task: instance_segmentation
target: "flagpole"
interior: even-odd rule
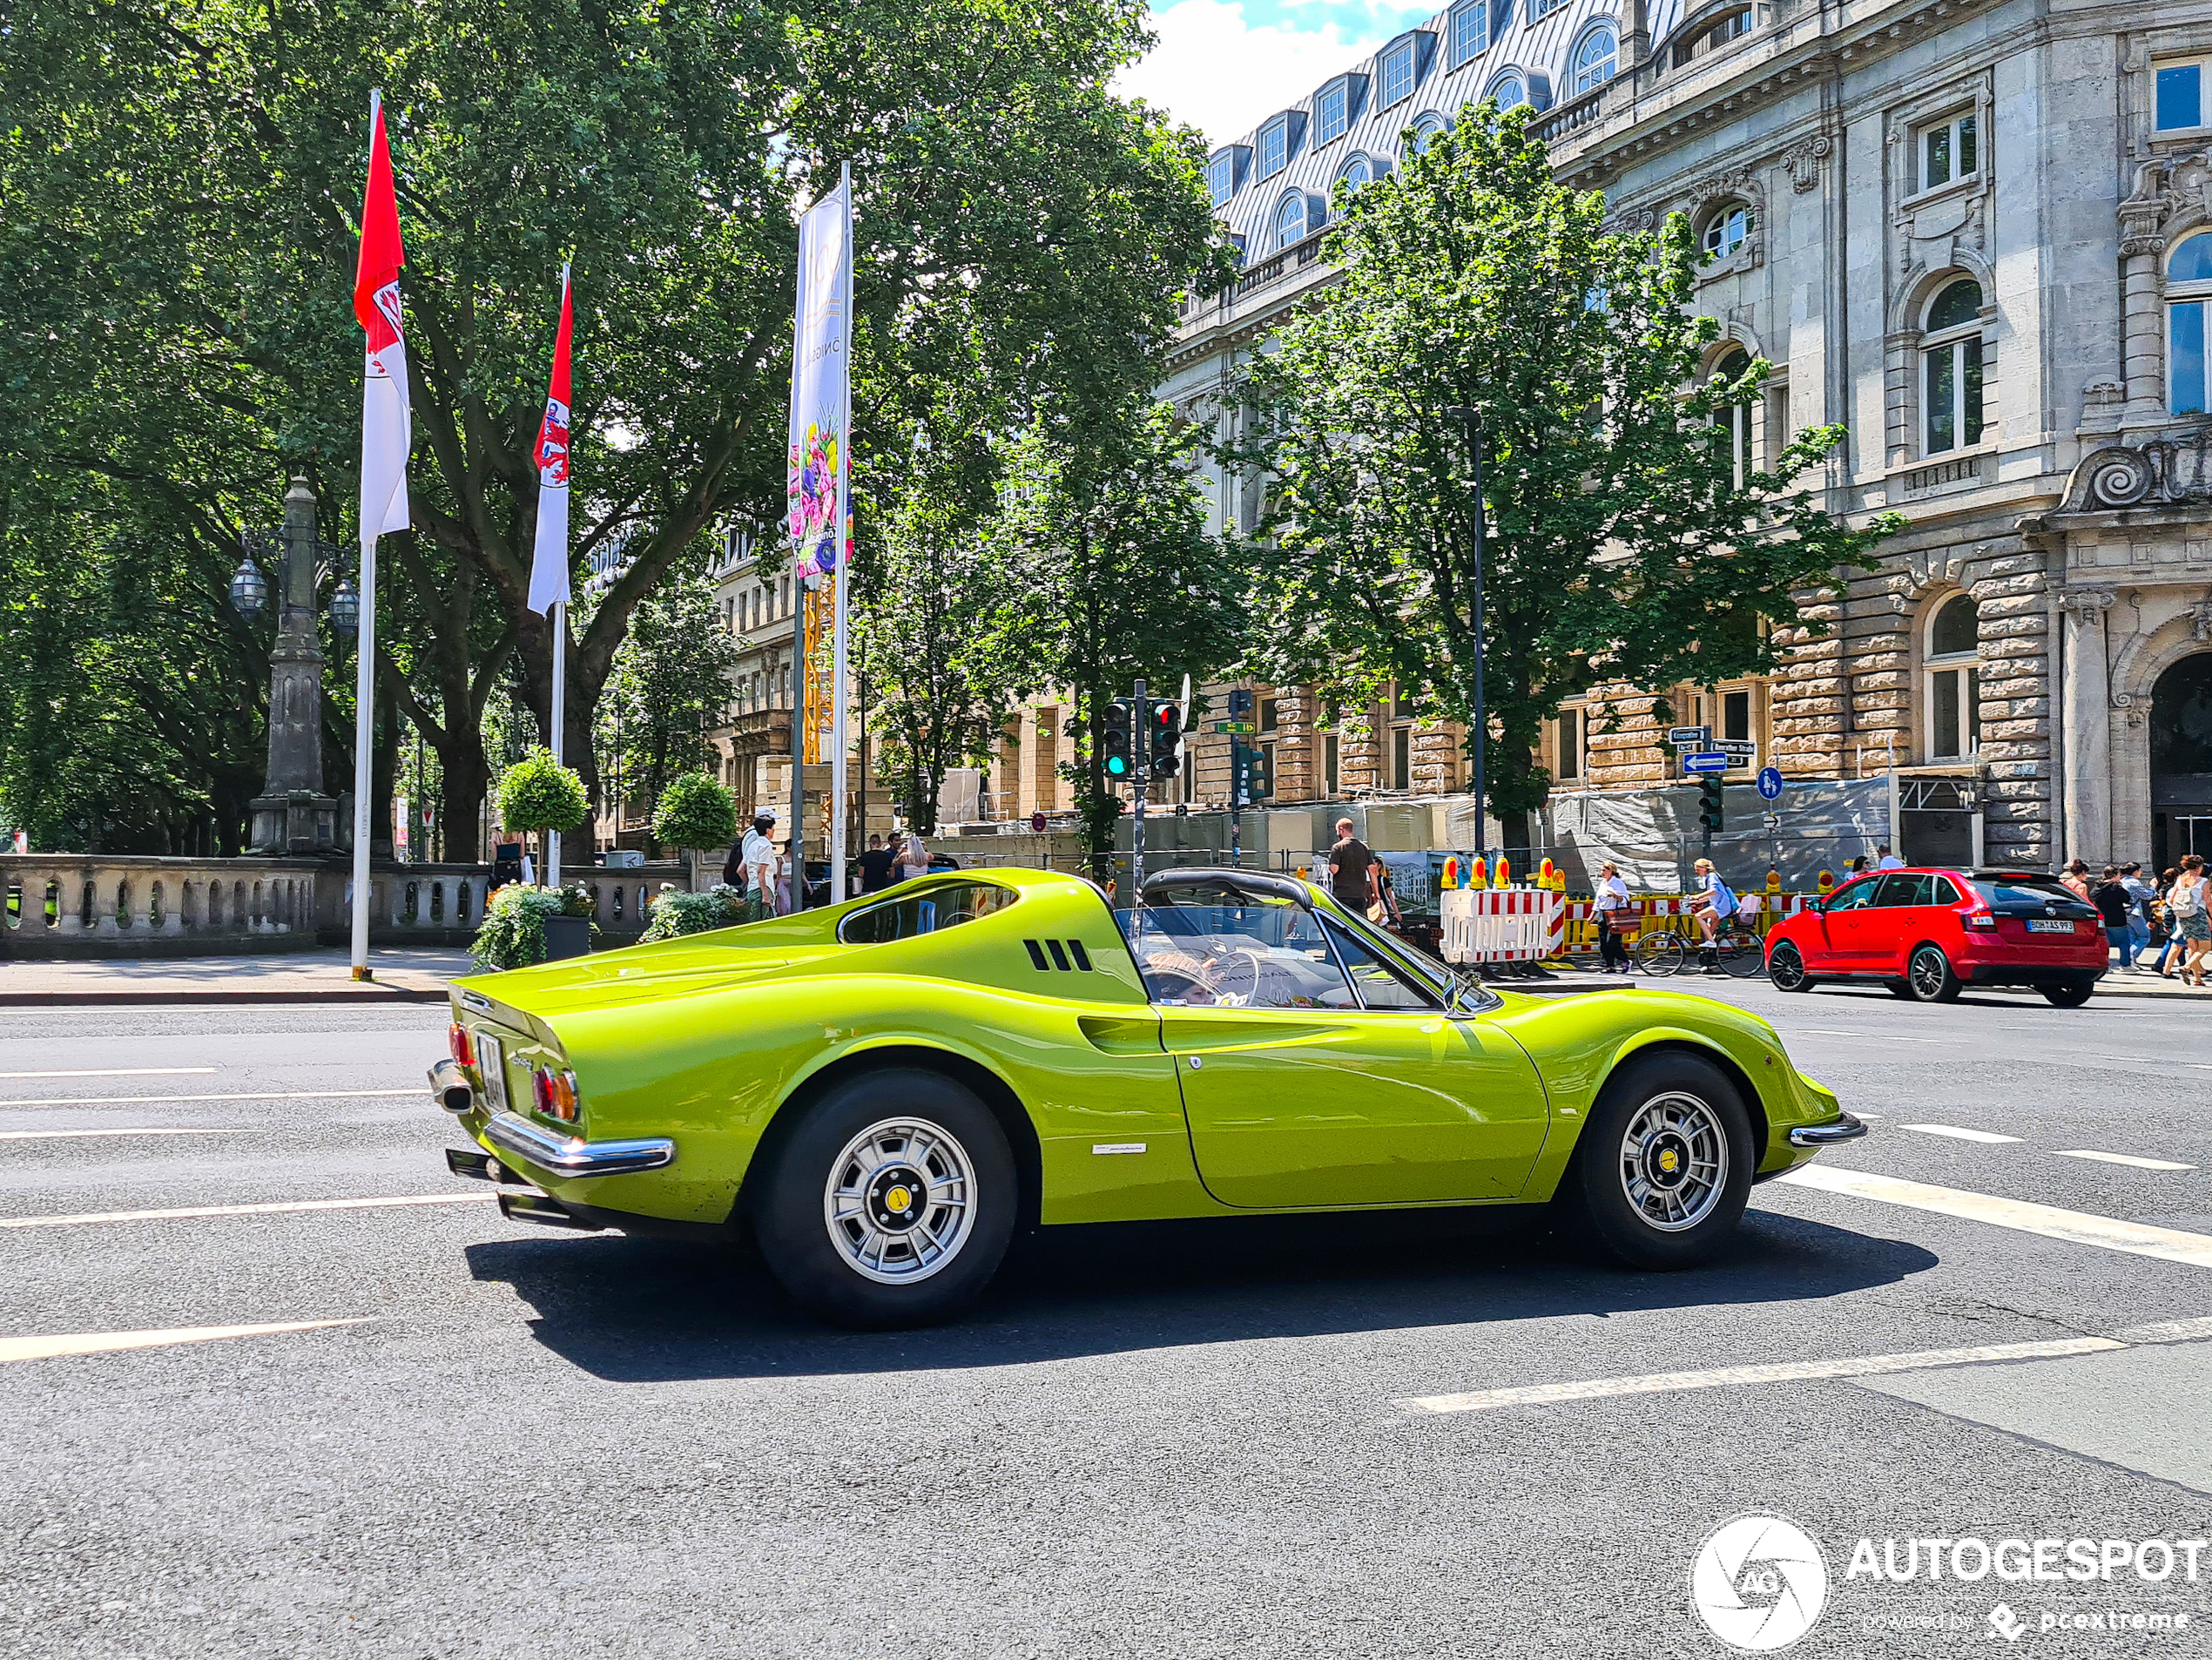
[[[370,827],[373,766],[374,658],[376,624],[376,544],[385,509],[381,503],[373,519],[365,499],[359,530],[361,546],[359,595],[361,608],[357,639],[354,796],[350,962],[352,979],[363,982],[374,978],[368,962],[371,843]],[[373,90],[369,126],[372,146],[381,122],[381,90]],[[368,210],[365,203],[363,228],[366,235]]]
[[[837,527],[840,546],[833,583],[832,772],[832,812],[829,835],[830,894],[833,904],[846,898],[847,695],[846,616],[853,536],[845,533],[856,523],[851,494],[850,460],[853,442],[850,359],[847,355],[841,396],[838,503],[844,522]],[[846,341],[853,338],[852,294],[854,257],[849,161],[842,165],[840,187],[845,205],[844,270],[840,305]]]
[[[565,721],[564,683],[567,601],[556,601],[552,612],[552,666],[550,705],[551,752],[556,766],[563,764]],[[561,833],[556,828],[547,832],[547,886],[556,889],[560,885]]]

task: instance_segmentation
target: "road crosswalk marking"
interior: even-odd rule
[[[35,1336],[0,1337],[0,1365],[24,1360],[123,1351],[278,1333],[348,1326],[368,1322],[373,1316],[349,1319],[235,1326],[216,1326],[132,1332],[95,1333]]]
[[[1806,1165],[1775,1178],[1784,1184],[1972,1220],[2078,1244],[2194,1265],[2212,1267],[2212,1235],[2147,1225],[2075,1211],[1832,1166]]]
[[[2089,1150],[2054,1150],[2056,1156],[2094,1161],[2141,1169],[2166,1171],[2188,1171],[2196,1167],[2189,1164]]]
[[[211,1075],[217,1070],[212,1067],[178,1067],[174,1068],[132,1068],[84,1070],[0,1071],[0,1079],[25,1079],[83,1077],[111,1077],[158,1076]]]
[[[402,1207],[481,1202],[497,1198],[496,1192],[469,1192],[419,1196],[377,1197],[187,1207],[84,1214],[0,1218],[0,1229],[42,1228],[153,1220]]]
[[[2019,1144],[2022,1138],[2011,1136],[1939,1124],[1919,1123],[1901,1124],[1900,1128],[1919,1133],[1984,1144]]]
[[[136,1106],[212,1102],[276,1101],[326,1099],[349,1099],[415,1096],[428,1097],[426,1086],[399,1089],[200,1094],[173,1096],[139,1096],[26,1098],[0,1098],[0,1110],[12,1108],[91,1105],[116,1105]]]

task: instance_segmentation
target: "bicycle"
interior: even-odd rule
[[[1658,926],[1639,935],[1634,951],[1637,967],[1657,978],[1670,975],[1681,970],[1692,947],[1703,949],[1703,937],[1695,934],[1695,920],[1687,914],[1656,919]],[[1748,980],[1765,973],[1764,943],[1740,916],[1726,921],[1716,931],[1712,948],[1719,965],[1731,977]]]

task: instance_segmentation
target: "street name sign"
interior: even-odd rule
[[[1757,760],[1757,746],[1754,741],[1723,739],[1712,746],[1730,757],[1733,766],[1749,767]]]
[[[1692,726],[1676,726],[1669,729],[1667,740],[1669,746],[1679,752],[1694,752],[1706,750],[1710,741],[1710,727],[1703,725]]]
[[[1683,772],[1687,775],[1716,774],[1728,771],[1731,764],[1730,756],[1723,751],[1703,751],[1683,754],[1681,758]]]

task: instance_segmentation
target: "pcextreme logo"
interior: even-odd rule
[[[1805,1635],[1817,1621],[1827,1597],[1827,1567],[1817,1542],[1783,1516],[1753,1513],[1728,1521],[1706,1538],[1693,1558],[1689,1577],[1692,1603],[1706,1627],[1724,1643],[1745,1652],[1770,1652],[1786,1648]]]

